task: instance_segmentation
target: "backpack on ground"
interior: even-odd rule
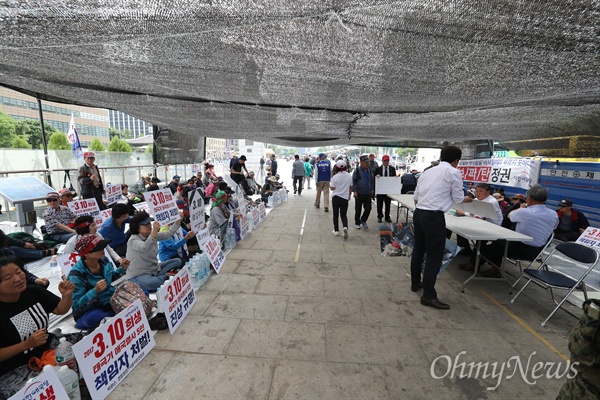
[[[116,288],[115,292],[111,298],[110,304],[114,312],[117,314],[121,311],[129,306],[138,299],[140,299],[146,315],[149,319],[152,313],[152,309],[156,306],[156,302],[149,298],[138,284],[134,282],[129,281],[122,284]]]

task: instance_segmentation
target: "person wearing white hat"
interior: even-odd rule
[[[90,151],[84,153],[85,164],[79,168],[78,175],[78,180],[80,187],[81,197],[84,199],[92,198],[96,199],[99,208],[102,210],[106,209],[107,207],[103,201],[102,197],[104,193],[104,186],[97,165],[94,164],[95,160],[95,154]]]

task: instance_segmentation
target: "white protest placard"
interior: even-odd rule
[[[238,220],[240,225],[240,237],[242,240],[246,237],[249,232],[249,223],[247,215],[244,211],[240,214],[241,218]]]
[[[148,212],[146,213],[151,214],[151,212],[147,202],[139,202],[141,203],[137,203],[133,204],[133,205],[136,210],[140,212],[143,211]]]
[[[199,164],[191,164],[191,170],[193,175],[195,175],[200,171],[200,167]]]
[[[114,185],[106,186],[105,191],[106,198],[109,206],[114,203],[116,203],[121,197],[122,188],[121,190],[121,184],[116,184]]]
[[[107,209],[101,211],[101,214],[104,221],[105,221],[112,216],[112,210],[111,208],[107,208]]]
[[[540,174],[541,160],[537,160],[524,158],[489,158],[484,159],[460,160],[457,169],[461,171],[464,181],[482,182],[494,185],[502,185],[527,189],[532,185],[537,183]]]
[[[8,400],[54,400],[67,399],[69,398],[56,373],[53,367],[45,370],[30,381],[27,382],[23,388]]]
[[[77,217],[87,215],[92,216],[96,225],[100,227],[104,221],[98,205],[95,199],[90,198],[90,199],[75,200],[68,203],[68,207],[73,213]]]
[[[65,253],[57,256],[57,262],[61,270],[63,275],[67,276],[74,265],[79,261],[80,257],[75,253]]]
[[[202,244],[211,238],[211,237],[208,227],[197,232],[195,231],[196,233],[196,237],[200,248],[202,245]]]
[[[162,303],[171,335],[172,335],[187,315],[196,301],[195,293],[192,286],[188,267],[184,266],[175,276],[168,280],[164,286],[159,290],[158,295]]]
[[[216,273],[220,273],[219,272],[225,260],[225,256],[218,244],[216,240],[212,236],[207,240],[199,246],[208,257]]]
[[[576,241],[577,243],[591,247],[594,247],[600,249],[600,228],[595,228],[590,226],[584,231]]]
[[[375,194],[401,194],[401,177],[376,177],[375,182]]]
[[[258,225],[259,225],[261,221],[259,208],[255,207],[251,210],[253,222],[254,228],[255,230]]]
[[[190,212],[190,219],[191,231],[198,232],[205,228],[206,224],[205,219],[205,206],[204,201],[201,194],[199,190],[195,190],[188,194],[188,200]]]
[[[180,219],[179,210],[173,196],[169,188],[160,190],[147,192],[146,191],[145,196],[148,205],[155,220],[159,222],[161,226],[165,226]]]
[[[105,399],[115,388],[156,345],[146,316],[140,300],[138,300],[102,325],[73,346],[73,350],[80,370],[85,380],[88,389],[93,399]]]
[[[258,206],[259,210],[260,221],[262,222],[266,217],[266,209],[264,203],[260,202]]]
[[[466,203],[453,203],[452,208],[456,210],[461,210],[470,214],[495,220],[497,217],[496,211],[493,204],[487,202],[474,199],[472,202]]]

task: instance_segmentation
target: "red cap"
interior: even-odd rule
[[[84,160],[86,158],[95,158],[95,154],[94,153],[90,151],[91,152],[85,152],[83,156],[84,156]]]
[[[389,155],[385,155],[382,157],[382,161],[389,161],[390,159]]]

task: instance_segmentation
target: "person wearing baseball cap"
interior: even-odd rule
[[[104,250],[110,241],[101,239],[95,235],[87,235],[81,237],[75,245],[75,251],[81,257],[70,271],[67,279],[74,284],[75,288],[73,294],[72,314],[75,320],[77,328],[86,330],[94,328],[105,318],[109,318],[115,315],[110,305],[110,300],[116,289],[110,284],[125,273],[126,267],[113,268],[112,264],[104,254]]]
[[[81,198],[86,199],[94,198],[96,201],[101,211],[107,208],[107,207],[103,200],[103,194],[105,193],[104,186],[98,167],[94,164],[95,160],[95,154],[90,151],[84,153],[85,164],[78,169],[78,181],[81,189]]]
[[[70,228],[69,226],[76,217],[70,209],[60,204],[59,195],[57,192],[49,192],[46,196],[46,200],[47,208],[44,210],[43,217],[48,237],[52,240],[61,243],[67,243],[68,240],[76,234],[74,229]]]
[[[74,200],[74,194],[70,189],[66,188],[64,188],[59,190],[58,194],[59,194],[60,201],[63,206],[68,207],[68,203]]]
[[[179,175],[175,175],[172,177],[172,181],[171,181],[168,186],[171,191],[173,195],[177,192],[177,189],[179,185],[180,181],[180,177]]]
[[[562,199],[559,203],[559,208],[557,212],[559,220],[559,224],[555,231],[555,238],[564,241],[576,241],[586,228],[590,226],[589,222],[585,215],[581,211],[573,209],[573,201],[566,199]]]
[[[385,203],[385,222],[391,223],[390,209],[391,207],[391,198],[386,195],[388,194],[376,194],[377,204],[377,214],[378,222],[381,223],[384,217],[383,208]],[[375,178],[377,179],[380,177],[396,177],[396,171],[394,167],[390,165],[390,156],[386,154],[382,158],[382,166],[380,166],[375,169]],[[399,180],[395,182],[400,183]]]

